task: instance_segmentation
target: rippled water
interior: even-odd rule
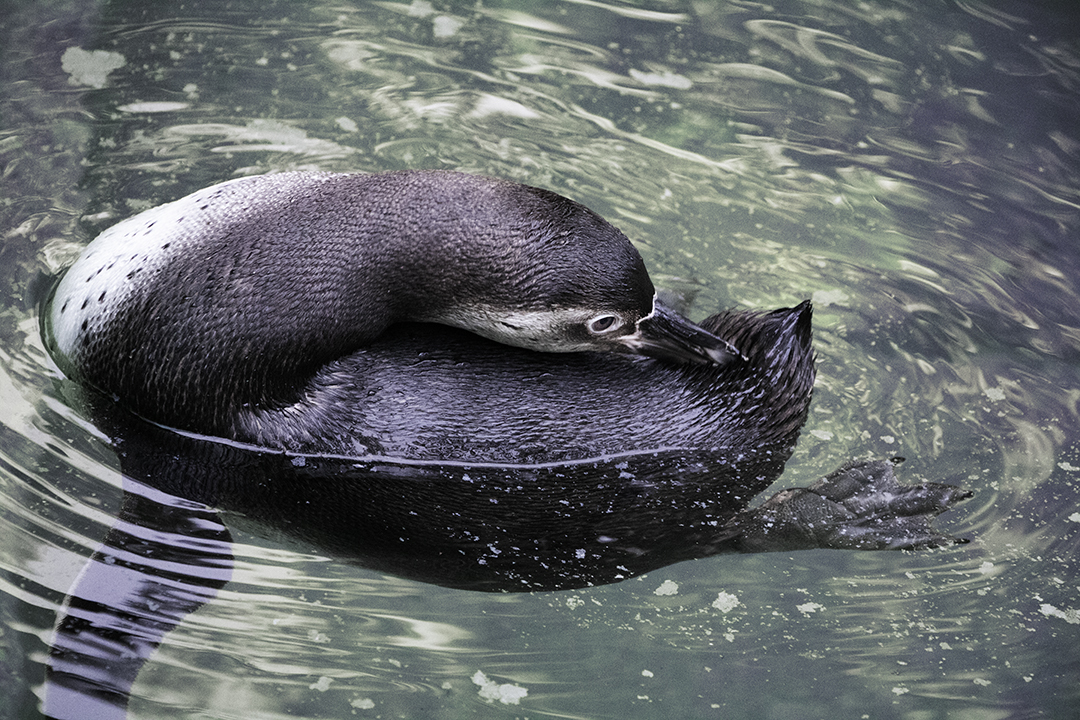
[[[501,595],[452,590],[356,568],[227,516],[234,564],[227,584],[165,637],[132,686],[130,717],[170,717],[981,718],[1070,717],[1080,697],[1080,578],[1077,555],[1080,533],[1080,328],[1076,277],[1080,267],[1080,54],[1075,11],[1038,10],[1026,4],[963,2],[653,2],[441,3],[10,3],[0,34],[0,256],[0,698],[0,717],[35,717],[53,624],[72,583],[116,521],[124,494],[116,454],[95,428],[72,409],[39,337],[37,307],[45,283],[97,232],[123,217],[233,175],[298,168],[347,170],[447,167],[508,177],[570,195],[619,225],[638,245],[659,283],[691,295],[696,319],[723,307],[773,308],[813,297],[819,370],[811,417],[779,487],[804,485],[853,457],[904,455],[902,479],[959,482],[975,491],[974,499],[937,520],[940,528],[972,539],[969,545],[913,554],[825,551],[720,557],[682,563],[619,584],[568,592]],[[131,487],[167,508],[175,500]]]

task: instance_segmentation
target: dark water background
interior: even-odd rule
[[[440,167],[504,176],[564,193],[602,213],[636,241],[659,284],[694,294],[695,319],[725,307],[773,308],[813,297],[819,374],[810,421],[778,487],[804,485],[853,457],[904,455],[902,479],[963,483],[977,495],[938,524],[972,543],[918,554],[819,551],[684,562],[620,584],[573,592],[497,595],[443,589],[359,569],[235,524],[236,569],[226,589],[167,636],[132,688],[131,717],[918,718],[1074,718],[1080,697],[1080,447],[1080,297],[1080,13],[1067,3],[893,2],[417,2],[408,3],[8,2],[0,6],[0,615],[0,718],[34,717],[52,623],[67,591],[116,515],[121,495],[117,458],[97,431],[64,403],[39,336],[36,304],[44,277],[61,269],[95,233],[126,216],[234,175],[289,169],[364,170]]]

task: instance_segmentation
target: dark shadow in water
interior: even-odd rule
[[[556,590],[617,582],[675,562],[718,554],[825,547],[874,549],[926,547],[955,541],[932,530],[928,520],[968,494],[946,485],[898,486],[890,462],[852,463],[807,489],[784,490],[752,510],[747,505],[780,475],[807,414],[809,385],[801,401],[774,413],[787,418],[748,445],[632,452],[586,460],[524,465],[411,461],[285,454],[184,435],[140,421],[105,399],[85,396],[80,403],[115,443],[124,477],[125,500],[116,523],[71,590],[53,640],[45,690],[45,713],[54,718],[124,718],[128,694],[143,663],[168,631],[213,596],[229,580],[232,564],[231,539],[218,511],[234,513],[341,561],[423,582],[468,590],[495,591]],[[766,315],[789,333],[796,327],[803,362],[809,361],[809,307]],[[462,335],[466,343],[487,342]]]

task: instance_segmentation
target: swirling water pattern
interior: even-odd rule
[[[661,2],[444,3],[417,1],[340,4],[218,3],[16,3],[1,32],[0,373],[0,693],[0,717],[35,717],[53,622],[74,580],[115,522],[124,494],[115,453],[101,433],[73,410],[40,341],[37,307],[49,276],[62,268],[94,234],[123,217],[233,175],[289,169],[366,170],[440,166],[503,176],[560,191],[602,213],[635,240],[660,283],[692,298],[696,318],[730,306],[772,308],[814,298],[818,377],[810,420],[780,486],[802,486],[854,456],[904,456],[903,477],[963,483],[976,496],[937,522],[971,544],[918,554],[819,551],[709,559],[675,565],[620,584],[570,592],[500,595],[445,589],[363,570],[229,517],[234,562],[229,583],[167,635],[132,687],[130,717],[980,717],[1068,717],[1079,699],[1080,539],[1080,324],[1077,320],[1080,211],[1080,51],[1073,11],[970,2]],[[141,490],[162,507],[180,501]]]

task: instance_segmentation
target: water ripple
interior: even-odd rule
[[[976,495],[937,523],[971,544],[920,554],[819,552],[716,558],[676,565],[618,585],[552,594],[485,595],[429,586],[349,565],[238,517],[204,521],[203,532],[227,528],[232,565],[230,582],[164,637],[132,688],[132,717],[342,717],[367,713],[413,717],[544,715],[563,717],[848,716],[1063,716],[1074,707],[1080,542],[1080,335],[1076,240],[1080,219],[1080,59],[1066,13],[965,1],[945,7],[834,2],[625,4],[581,0],[519,9],[417,2],[217,9],[201,3],[84,18],[77,9],[29,4],[12,11],[0,82],[3,257],[0,273],[0,692],[10,703],[0,717],[33,717],[56,618],[88,562],[137,562],[103,544],[132,496],[166,512],[188,501],[126,484],[107,438],[79,415],[39,341],[36,312],[45,283],[91,235],[122,217],[233,175],[299,168],[372,170],[448,166],[513,178],[568,194],[616,221],[639,246],[660,282],[681,292],[697,317],[726,306],[767,308],[814,298],[818,378],[811,417],[781,485],[804,486],[853,456],[903,456],[902,480],[962,483]],[[100,89],[72,85],[59,53],[74,46],[122,55]],[[189,567],[169,556],[171,578],[219,577],[223,566]],[[160,529],[146,537],[179,552],[192,543]],[[515,708],[483,687],[525,690]]]

